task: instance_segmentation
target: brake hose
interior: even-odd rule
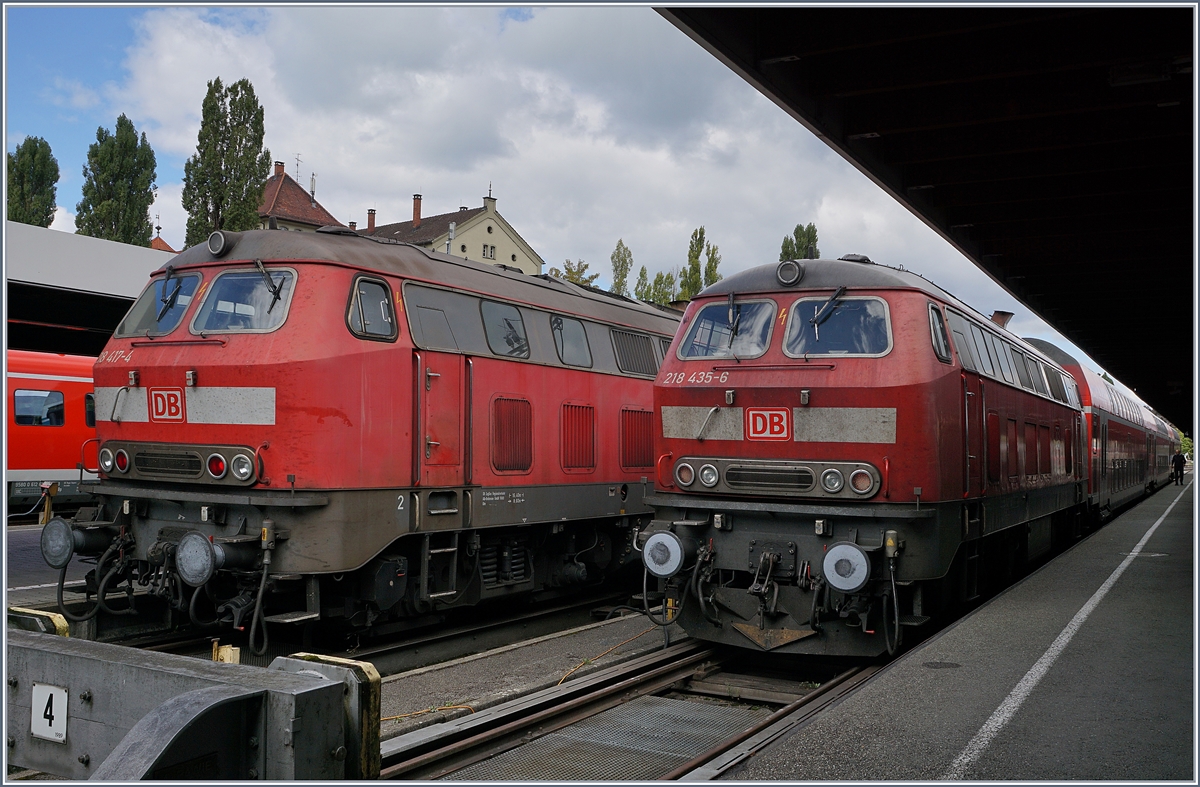
[[[262,575],[256,601],[248,643],[254,655],[262,656],[266,653],[268,646],[268,636],[265,622],[262,623],[262,649],[256,648],[254,644],[262,616],[262,603],[271,560],[271,553],[269,549],[263,552],[263,564]]]
[[[84,622],[96,616],[100,609],[99,598],[90,611],[81,616],[75,615],[67,610],[63,596],[64,592],[65,578],[68,566],[64,566],[61,570],[57,587],[57,602],[61,614],[71,622]],[[120,545],[119,539],[113,541],[96,564],[97,576],[111,555]]]

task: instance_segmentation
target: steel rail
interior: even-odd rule
[[[661,781],[686,779],[690,781],[714,778],[777,738],[784,732],[809,719],[843,697],[855,690],[883,667],[876,665],[865,667],[858,667],[839,674],[818,688],[775,712],[734,736],[729,738],[658,778]],[[718,767],[703,768],[747,741],[752,744]],[[757,735],[761,739],[752,741]]]
[[[657,692],[694,674],[696,664],[714,656],[715,651],[695,642],[685,642],[563,685],[544,690],[450,723],[447,729],[426,728],[382,743],[380,779],[405,778],[436,778],[645,694]]]

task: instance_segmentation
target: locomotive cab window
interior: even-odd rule
[[[566,365],[591,368],[592,364],[592,358],[583,323],[577,320],[556,315],[550,315],[550,323],[555,345],[560,360]]]
[[[198,311],[192,322],[191,331],[196,334],[219,333],[266,333],[278,329],[286,319],[292,295],[295,273],[292,269],[264,268],[260,270],[242,270],[226,271],[218,275],[205,295]]]
[[[360,278],[355,281],[351,296],[348,319],[349,327],[353,333],[363,338],[382,340],[393,340],[398,334],[396,321],[393,312],[389,289],[383,282],[365,278]]]
[[[199,274],[165,276],[152,282],[143,292],[113,334],[119,338],[135,336],[160,336],[171,332],[178,326],[196,293],[200,280]]]
[[[773,301],[734,302],[732,310],[727,302],[711,303],[702,308],[694,320],[686,338],[680,343],[679,357],[685,359],[691,358],[736,357],[740,359],[761,357],[769,345],[776,305]]]
[[[867,296],[841,296],[835,293],[827,297],[803,298],[796,302],[791,309],[784,341],[784,353],[792,357],[825,355],[878,357],[887,354],[891,348],[891,332],[888,306],[882,298]]]
[[[929,304],[929,310],[930,324],[933,347],[936,355],[943,363],[951,363],[952,361],[946,329],[940,309],[934,304]]]
[[[47,426],[64,426],[64,397],[61,391],[25,390],[14,390],[14,416],[16,425]]]
[[[514,306],[484,300],[480,306],[488,344],[494,354],[507,357],[528,358],[530,351],[524,324],[520,313]]]

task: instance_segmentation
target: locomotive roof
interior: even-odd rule
[[[345,228],[329,227],[313,233],[264,230],[224,233],[231,248],[219,257],[212,254],[206,244],[197,244],[175,256],[167,264],[177,267],[210,263],[234,263],[259,259],[265,261],[329,261],[477,293],[549,310],[559,311],[666,335],[674,335],[678,320],[649,305],[591,288],[584,288],[550,276],[533,276],[514,269],[507,269],[423,249],[410,244],[359,235]]]

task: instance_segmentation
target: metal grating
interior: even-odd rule
[[[621,413],[620,436],[622,468],[646,468],[653,467],[653,413],[648,410],[623,409]]]
[[[741,731],[770,714],[768,708],[756,708],[646,696],[617,707],[446,776],[444,780],[645,780],[657,778],[721,741]]]
[[[649,336],[613,329],[611,332],[618,365],[621,370],[628,373],[652,376],[658,373],[658,365]]]
[[[814,475],[808,467],[774,467],[733,465],[726,470],[725,477],[726,483],[732,487],[779,487],[806,491],[814,487]]]
[[[532,414],[531,405],[528,400],[516,398],[498,397],[493,402],[492,437],[492,464],[498,471],[528,471],[532,463]]]
[[[563,403],[562,408],[561,437],[562,453],[561,462],[564,470],[595,470],[595,409],[591,405],[572,403]]]
[[[195,477],[200,475],[204,463],[198,454],[186,453],[139,453],[134,454],[134,466],[138,473],[145,475]]]

